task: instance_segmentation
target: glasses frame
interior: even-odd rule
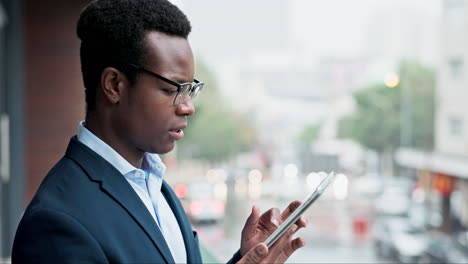
[[[185,101],[183,99],[185,95],[189,94],[192,99],[196,97],[201,90],[203,89],[204,83],[194,78],[193,82],[178,83],[169,79],[166,78],[143,67],[133,64],[128,64],[128,65],[137,70],[159,79],[176,87],[177,87],[177,93],[175,97],[173,102],[174,106],[175,106],[179,105]],[[182,101],[178,102],[177,101],[178,98],[182,98]],[[192,83],[194,82],[195,83],[193,86]]]

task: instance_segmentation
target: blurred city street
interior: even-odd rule
[[[359,209],[351,204],[354,200],[340,201],[332,200],[330,195],[325,195],[307,210],[304,216],[308,222],[308,227],[299,231],[296,235],[305,238],[306,245],[295,253],[288,261],[288,263],[383,263],[386,261],[378,257],[373,248],[370,218],[372,212],[365,212],[370,209],[363,204]],[[240,234],[252,204],[256,205],[264,211],[270,208],[275,207],[282,209],[287,206],[287,200],[267,199],[261,199],[254,202],[242,198],[248,197],[244,195],[231,200],[232,204],[226,204],[225,218],[221,221],[197,223],[194,226],[198,233],[203,246],[207,248],[221,261],[227,261],[240,246]],[[353,230],[353,221],[357,216],[353,212],[360,212],[360,217],[367,213],[365,226],[363,230]],[[290,196],[299,199],[300,191]]]
[[[368,239],[361,241],[355,241],[351,238],[340,237],[343,230],[332,230],[332,226],[324,227],[330,229],[326,234],[320,234],[321,232],[313,231],[322,228],[311,220],[307,229],[299,231],[296,235],[302,237],[306,240],[306,245],[295,253],[288,261],[288,263],[385,263],[385,261],[377,257],[372,246],[372,241]],[[233,225],[225,226],[214,224],[203,224],[195,225],[195,229],[199,232],[200,239],[203,246],[209,248],[213,254],[217,256],[220,261],[227,261],[239,247],[240,239],[240,232],[242,228],[240,220],[238,225]],[[227,233],[232,234],[227,237]]]
[[[442,259],[441,263],[465,263],[468,237],[461,235],[458,240],[454,240],[433,228],[441,223],[441,215],[435,211],[429,211],[418,203],[418,196],[422,195],[422,191],[416,182],[404,178],[392,176],[380,177],[375,174],[357,177],[349,176],[339,173],[324,194],[303,214],[308,222],[308,227],[299,231],[295,236],[301,236],[306,242],[305,247],[300,249],[287,261],[290,263],[434,263],[436,257]],[[219,261],[227,261],[240,246],[241,231],[253,205],[259,207],[262,212],[274,207],[283,210],[292,200],[302,200],[313,191],[324,176],[322,173],[313,173],[305,177],[292,176],[287,173],[297,173],[291,163],[285,167],[285,178],[262,180],[258,170],[252,170],[243,178],[240,173],[236,179],[226,177],[229,173],[222,169],[210,170],[207,182],[218,182],[211,185],[215,191],[211,192],[205,185],[202,197],[208,201],[220,199],[223,204],[222,216],[210,213],[209,208],[191,207],[194,202],[198,203],[200,194],[190,195],[192,188],[184,189],[182,199],[203,247]],[[444,256],[433,256],[431,252],[441,250],[441,246],[454,245]],[[176,192],[182,188],[176,187]]]

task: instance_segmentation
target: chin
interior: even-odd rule
[[[156,146],[152,148],[149,152],[159,154],[165,154],[173,150],[175,146],[175,143],[173,142],[164,146]]]

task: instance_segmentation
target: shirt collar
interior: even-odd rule
[[[121,174],[126,175],[134,171],[140,169],[135,167],[126,160],[116,151],[106,143],[99,138],[84,126],[83,120],[79,125],[77,137],[78,137],[78,140],[93,150],[116,168]],[[157,154],[145,153],[143,158],[142,169],[147,171],[161,178],[162,178],[165,172],[166,167]]]
[[[166,170],[166,166],[165,166],[158,154],[145,153],[143,160],[142,166],[142,170],[143,169],[161,178],[163,178],[163,176]]]

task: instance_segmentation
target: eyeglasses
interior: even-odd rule
[[[179,105],[184,102],[187,94],[193,99],[197,96],[202,89],[203,89],[204,83],[196,79],[192,80],[195,84],[193,86],[191,82],[183,83],[178,83],[168,79],[162,76],[137,65],[133,64],[128,65],[139,71],[147,74],[157,78],[170,84],[177,87],[177,93],[175,97],[173,102],[175,106]]]

